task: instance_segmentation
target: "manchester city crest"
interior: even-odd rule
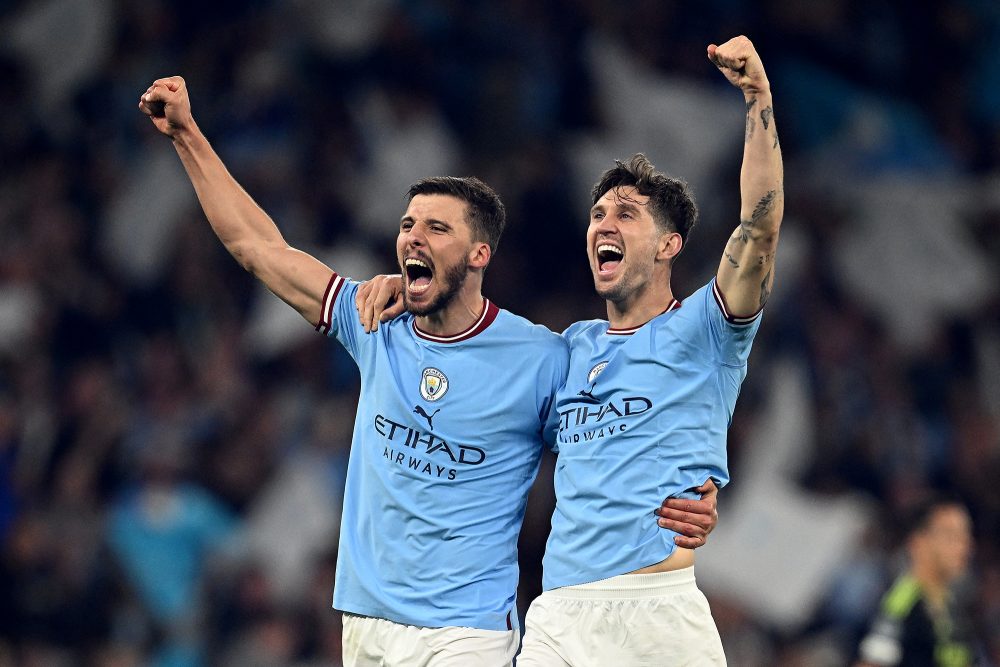
[[[608,361],[602,361],[596,365],[589,371],[588,378],[588,383],[593,383],[595,380],[605,368],[608,364]]]
[[[442,371],[432,367],[424,368],[420,383],[420,392],[422,397],[428,401],[435,401],[441,398],[447,392],[449,383],[448,379]]]

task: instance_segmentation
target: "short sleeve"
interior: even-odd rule
[[[333,272],[324,294],[320,320],[316,327],[317,331],[329,337],[336,338],[357,362],[362,350],[374,337],[365,332],[354,305],[354,301],[359,282],[341,276]]]

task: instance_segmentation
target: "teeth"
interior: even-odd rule
[[[613,245],[607,244],[602,244],[597,247],[597,253],[606,252],[612,252],[623,256],[624,254],[622,250],[618,247]]]
[[[407,258],[404,262],[406,266],[417,266],[430,269],[426,263],[421,260],[414,258]]]

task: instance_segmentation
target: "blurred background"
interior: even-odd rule
[[[243,273],[211,234],[171,145],[135,107],[153,79],[178,73],[188,80],[195,118],[240,182],[277,222],[290,242],[357,279],[395,270],[393,242],[408,183],[430,174],[478,175],[497,188],[509,208],[509,227],[486,279],[486,294],[500,305],[558,330],[578,319],[604,316],[586,266],[584,240],[590,186],[611,161],[644,150],[658,167],[691,183],[703,216],[675,270],[674,291],[681,298],[709,280],[738,217],[744,110],[742,98],[705,59],[705,46],[742,33],[754,40],[769,75],[786,168],[786,208],[776,281],[729,435],[733,483],[720,494],[720,525],[699,555],[699,570],[732,665],[848,665],[870,615],[901,565],[899,516],[932,489],[960,495],[975,521],[976,550],[962,593],[985,651],[1000,664],[1000,312],[1000,5],[994,0],[942,0],[917,7],[897,0],[670,1],[550,0],[216,0],[9,0],[0,6],[0,665],[235,665],[339,665],[340,618],[330,607],[343,482],[359,383],[351,359]],[[544,460],[521,538],[521,613],[540,590],[540,561],[552,506],[551,459]]]

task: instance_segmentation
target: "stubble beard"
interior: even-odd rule
[[[462,288],[469,275],[468,265],[455,264],[443,271],[440,277],[441,281],[441,288],[435,298],[424,306],[416,306],[410,302],[407,289],[403,289],[403,299],[406,310],[414,315],[421,316],[433,315],[446,308],[456,297]]]

